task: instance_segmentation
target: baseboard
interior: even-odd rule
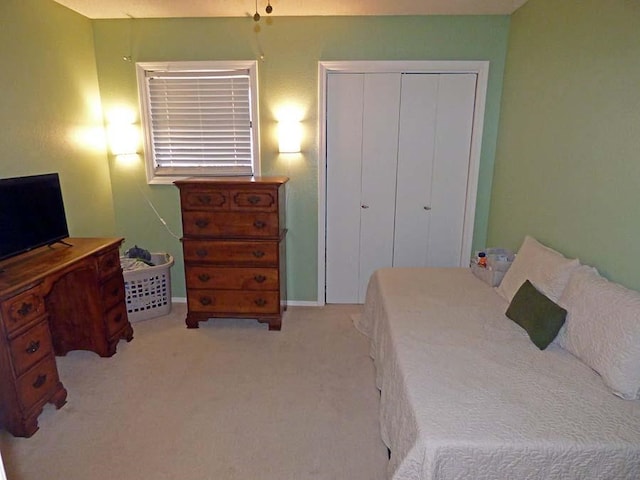
[[[290,300],[288,301],[287,302],[287,306],[291,306],[310,307],[317,307],[322,306],[316,301],[300,301]]]

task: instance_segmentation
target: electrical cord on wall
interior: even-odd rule
[[[141,194],[145,199],[159,220],[163,225],[170,235],[176,239],[180,240],[180,237],[171,230],[167,223],[164,219],[160,214],[151,201],[140,186],[141,185],[137,185],[139,190]]]

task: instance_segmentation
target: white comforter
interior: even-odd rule
[[[567,352],[553,344],[544,351],[538,350],[519,326],[504,316],[507,304],[493,289],[472,275],[468,269],[391,268],[379,270],[371,278],[363,314],[356,322],[356,327],[371,338],[371,354],[376,364],[377,384],[381,391],[381,428],[383,440],[391,451],[388,477],[397,480],[531,480],[605,480],[640,479],[640,401],[622,400],[611,393],[594,371]]]

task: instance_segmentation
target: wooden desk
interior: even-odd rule
[[[0,261],[0,425],[16,436],[30,437],[38,428],[37,419],[47,401],[59,408],[66,403],[67,393],[59,379],[54,355],[63,355],[72,350],[90,350],[103,357],[113,356],[119,339],[133,340],[133,330],[127,318],[124,283],[118,250],[123,238],[70,238],[65,240],[70,246],[57,243],[49,247],[42,247],[21,255]]]

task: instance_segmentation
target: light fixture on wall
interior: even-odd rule
[[[282,120],[278,122],[278,133],[279,153],[300,153],[301,149],[302,131],[302,126],[300,121],[286,119],[288,120]]]
[[[108,133],[110,149],[113,155],[119,155],[136,154],[139,149],[139,133],[135,124],[110,124],[108,127]]]
[[[137,154],[140,148],[140,134],[139,129],[135,122],[135,114],[133,110],[125,107],[119,107],[110,111],[107,116],[108,123],[107,128],[107,134],[109,146],[112,154],[120,159],[130,159],[132,156],[137,158]]]
[[[258,12],[258,7],[257,0],[256,0],[255,4],[256,6],[255,10],[255,14],[253,16],[254,21],[257,22],[259,21],[261,17],[259,13]],[[270,0],[268,0],[267,3],[265,10],[267,14],[271,14],[273,10],[273,8],[270,3]]]

